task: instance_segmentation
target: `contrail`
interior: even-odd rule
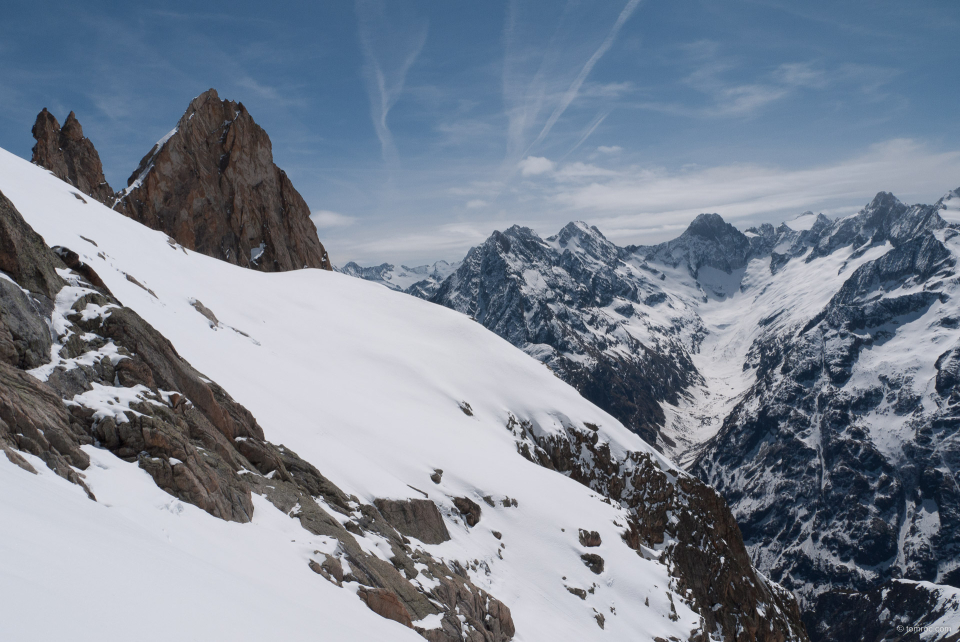
[[[358,16],[360,41],[366,61],[365,72],[373,125],[381,145],[383,160],[394,165],[398,160],[398,153],[387,120],[388,114],[399,98],[404,87],[406,74],[414,63],[422,50],[427,38],[427,25],[423,27],[416,36],[409,53],[404,57],[399,69],[388,76],[384,71],[374,49],[374,40],[371,36],[368,17],[364,13],[369,14],[368,4],[362,0],[357,0],[356,9]]]
[[[577,142],[560,160],[563,160],[581,146],[612,111],[612,108],[606,108],[598,114],[588,126]]]
[[[560,103],[551,114],[537,138],[528,146],[527,151],[543,140],[566,109],[576,97],[582,85],[598,61],[610,48],[623,25],[639,4],[640,0],[629,0],[616,21],[607,37],[586,63],[576,78],[565,93]]]

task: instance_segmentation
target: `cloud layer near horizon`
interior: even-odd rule
[[[938,152],[909,139],[896,139],[875,145],[843,161],[798,169],[786,169],[753,164],[734,164],[709,167],[689,166],[675,172],[638,166],[610,169],[598,164],[575,162],[560,164],[543,157],[528,158],[520,163],[521,183],[508,190],[501,184],[481,184],[468,188],[454,188],[455,193],[478,196],[488,192],[498,205],[476,198],[466,203],[469,209],[498,207],[519,208],[507,202],[521,198],[528,216],[504,220],[502,225],[491,224],[484,216],[467,216],[453,223],[358,239],[339,238],[336,243],[359,263],[402,262],[415,255],[422,262],[460,259],[470,247],[482,242],[494,229],[502,230],[514,223],[534,228],[542,237],[554,234],[570,220],[583,220],[598,227],[608,238],[621,245],[657,243],[675,237],[700,213],[717,213],[741,229],[764,222],[781,223],[809,210],[834,218],[858,212],[879,191],[890,191],[906,203],[933,203],[949,190],[960,187],[960,151]]]

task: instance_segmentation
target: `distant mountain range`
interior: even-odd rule
[[[960,586],[960,392],[960,290],[956,265],[960,249],[960,191],[951,191],[934,205],[904,205],[890,193],[880,193],[858,214],[837,220],[807,212],[776,227],[768,224],[740,231],[715,214],[699,215],[679,238],[658,245],[617,247],[596,228],[576,221],[545,240],[528,228],[512,226],[469,251],[459,267],[434,288],[410,293],[464,313],[534,357],[600,407],[724,494],[734,511],[751,555],[761,570],[800,595],[808,628],[815,639],[860,639],[835,637],[853,607],[897,613],[885,598],[852,600],[850,590],[867,595],[899,577],[933,584],[909,584],[909,591],[952,591]]]

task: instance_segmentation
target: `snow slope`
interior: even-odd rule
[[[181,355],[255,414],[269,440],[289,446],[347,492],[367,503],[378,497],[434,499],[445,515],[453,540],[424,548],[440,559],[479,562],[470,579],[510,606],[520,640],[647,640],[687,636],[700,620],[671,590],[666,566],[638,555],[620,540],[624,509],[604,502],[591,489],[521,458],[506,424],[512,414],[546,435],[570,425],[595,424],[615,454],[629,450],[650,453],[666,470],[674,467],[606,413],[591,405],[537,362],[462,315],[348,276],[316,270],[266,274],[240,268],[183,249],[165,237],[96,203],[77,199],[72,187],[0,149],[0,189],[49,244],[69,247],[96,270],[115,296],[170,339]],[[253,524],[226,524],[159,491],[143,471],[95,448],[86,448],[96,464],[87,471],[87,482],[100,503],[89,502],[79,489],[44,471],[38,479],[0,459],[3,494],[0,523],[0,619],[17,640],[82,631],[95,639],[128,639],[133,626],[146,638],[163,639],[185,630],[230,639],[323,639],[421,639],[400,625],[377,617],[347,590],[336,589],[306,568],[308,552],[326,545],[258,499]],[[452,496],[516,498],[518,508],[483,507],[482,520],[472,530],[455,518]],[[577,528],[599,531],[607,570],[596,576],[581,562]],[[50,594],[63,596],[74,626],[45,614]],[[86,609],[102,602],[113,619],[94,618]],[[199,300],[220,320],[215,326],[192,305]],[[584,601],[566,589],[594,589]],[[445,472],[438,486],[428,476],[438,468]],[[596,614],[605,615],[605,630],[598,626]],[[473,409],[472,417],[460,409],[464,401]]]

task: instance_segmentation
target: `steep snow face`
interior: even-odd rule
[[[675,482],[687,477],[608,414],[593,406],[539,363],[460,314],[347,276],[314,269],[264,275],[185,250],[168,238],[98,204],[77,200],[69,186],[6,152],[0,150],[0,188],[48,244],[69,247],[94,269],[117,297],[170,339],[180,354],[253,412],[269,439],[293,449],[345,491],[368,503],[379,497],[433,499],[444,516],[452,540],[436,545],[415,543],[447,563],[458,562],[474,583],[510,606],[519,640],[562,639],[648,640],[686,637],[702,623],[655,550],[641,556],[620,539],[630,518],[626,507],[605,500],[589,487],[529,461],[518,453],[517,424],[543,444],[572,430],[590,434],[620,462],[643,455]],[[326,640],[419,639],[410,630],[371,614],[349,591],[336,589],[306,568],[309,552],[331,546],[257,498],[253,524],[226,524],[157,490],[145,472],[95,448],[86,448],[93,462],[85,481],[101,502],[95,504],[51,473],[35,477],[0,460],[3,488],[0,553],[5,560],[0,605],[5,628],[23,638],[63,634],[66,618],[48,618],[41,595],[108,595],[122,618],[92,624],[90,612],[71,606],[69,613],[105,639],[127,637],[134,623],[152,622],[142,637],[161,640],[190,624],[238,639],[261,639],[267,630],[284,639],[313,639],[320,630]],[[452,500],[470,497],[482,507],[480,522],[469,528]],[[600,534],[601,547],[585,549],[577,535],[580,528]],[[606,563],[598,575],[580,557],[598,553]],[[771,612],[781,613],[775,601],[765,602]],[[430,479],[437,469],[444,470],[438,484]],[[184,617],[156,618],[157,611]],[[414,622],[427,630],[436,622]]]

